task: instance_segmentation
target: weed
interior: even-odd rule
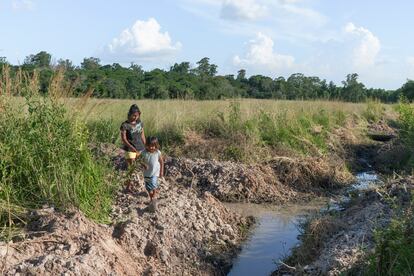
[[[410,209],[399,218],[393,219],[387,229],[383,230],[377,230],[375,233],[375,239],[376,243],[375,252],[369,261],[368,275],[413,275],[414,271],[414,217],[412,209]]]

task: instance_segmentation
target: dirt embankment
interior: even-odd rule
[[[201,193],[208,191],[221,201],[232,202],[274,203],[279,204],[296,201],[302,201],[319,196],[324,196],[350,182],[352,178],[349,174],[344,173],[343,164],[328,163],[324,158],[301,158],[275,157],[274,159],[263,164],[254,164],[250,165],[228,161],[215,161],[199,159],[175,158],[169,158],[166,163],[167,169],[167,177],[186,187],[192,187]]]
[[[239,245],[252,221],[231,212],[207,192],[200,196],[192,190],[172,182],[163,182],[156,212],[152,213],[148,205],[148,199],[142,185],[135,195],[119,193],[112,213],[113,225],[99,225],[89,220],[77,211],[70,214],[62,214],[50,208],[33,212],[30,216],[24,239],[7,244],[0,242],[0,254],[3,261],[2,274],[9,275],[21,274],[26,275],[183,275],[220,275],[225,273],[238,249]]]
[[[287,260],[287,266],[282,266],[276,271],[271,275],[340,275],[349,271],[352,275],[360,275],[360,270],[365,266],[363,262],[365,258],[374,248],[374,229],[382,229],[388,224],[397,210],[409,206],[411,199],[411,194],[414,190],[414,177],[407,177],[389,181],[382,187],[369,190],[359,196],[346,205],[344,211],[329,212],[308,222],[305,233],[301,238],[303,243],[293,250],[293,254]]]

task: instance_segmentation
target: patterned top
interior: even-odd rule
[[[143,124],[144,123],[139,120],[134,124],[127,121],[123,122],[120,128],[121,131],[126,131],[126,138],[131,145],[135,147],[138,151],[142,151],[146,148],[145,147],[142,141],[141,136],[143,129]],[[131,151],[129,147],[125,145],[124,144],[123,149],[126,151]]]

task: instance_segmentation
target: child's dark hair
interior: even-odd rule
[[[160,147],[158,138],[155,136],[150,136],[146,138],[146,144],[147,146],[154,145],[155,145],[155,146],[158,150]]]
[[[141,114],[141,112],[139,108],[136,104],[132,104],[134,105],[131,105],[129,110],[128,113],[128,117],[137,112],[140,114]]]

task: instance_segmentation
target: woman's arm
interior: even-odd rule
[[[121,139],[124,144],[125,145],[133,152],[138,152],[132,144],[128,141],[126,136],[126,132],[125,130],[121,130]]]
[[[141,136],[141,140],[142,140],[144,147],[146,144],[146,138],[144,132],[144,128],[142,128]]]

